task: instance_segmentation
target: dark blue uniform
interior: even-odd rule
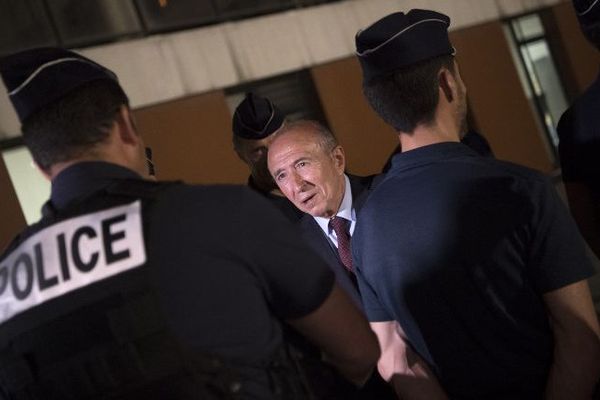
[[[600,155],[600,75],[596,80],[571,106],[561,117],[557,129],[560,140],[559,149],[563,181],[568,182],[583,182],[592,189],[592,194],[596,196],[596,201],[600,203],[600,162],[598,162]]]
[[[482,157],[460,143],[448,142],[423,147],[396,155],[388,175],[373,192],[361,212],[353,240],[353,252],[364,306],[370,321],[398,320],[414,348],[433,368],[451,399],[542,399],[553,351],[553,338],[543,300],[543,294],[589,277],[594,272],[577,229],[551,184],[540,174],[516,165]]]
[[[83,162],[67,168],[54,179],[51,198],[42,221],[26,230],[0,259],[0,398],[7,398],[82,399],[110,395],[115,399],[160,398],[213,398],[185,380],[196,375],[210,387],[219,387],[241,398],[273,398],[287,383],[273,381],[270,367],[275,359],[281,373],[286,365],[278,361],[283,342],[281,320],[302,317],[319,307],[333,288],[334,276],[325,263],[301,244],[302,240],[286,221],[261,198],[246,188],[233,186],[208,187],[146,182],[129,169],[103,162]],[[193,358],[178,368],[178,356]]]

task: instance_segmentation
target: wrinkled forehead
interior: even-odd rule
[[[329,152],[321,145],[320,136],[312,134],[306,134],[302,132],[295,132],[289,131],[274,140],[268,151],[268,156],[269,168],[282,168],[290,166],[300,160],[312,160],[324,162],[329,158]]]

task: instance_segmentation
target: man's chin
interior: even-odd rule
[[[325,218],[323,210],[318,208],[319,207],[303,207],[301,210],[306,213],[309,214],[314,217],[323,217]]]

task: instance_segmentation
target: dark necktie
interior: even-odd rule
[[[336,216],[330,220],[329,225],[334,231],[336,233],[338,245],[338,251],[341,261],[348,271],[353,272],[351,249],[350,245],[349,222],[351,222],[346,219],[341,217]]]

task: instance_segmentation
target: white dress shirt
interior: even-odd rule
[[[350,227],[349,231],[351,237],[352,236],[356,225],[356,213],[353,204],[351,188],[349,179],[344,173],[345,183],[344,195],[339,209],[336,215],[350,221]],[[313,217],[325,234],[330,242],[337,248],[338,247],[337,236],[333,230],[329,225],[330,218],[319,217],[313,216]]]

